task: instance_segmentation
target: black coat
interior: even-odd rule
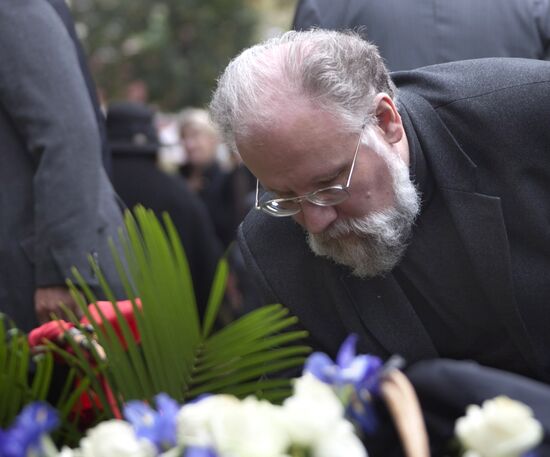
[[[121,153],[113,155],[113,181],[115,189],[127,207],[132,208],[139,203],[151,209],[160,217],[163,212],[168,212],[180,236],[189,264],[194,284],[197,301],[202,311],[206,305],[217,264],[222,254],[222,246],[214,231],[213,225],[205,208],[201,201],[188,187],[182,178],[168,175],[157,168],[152,155],[134,155]]]
[[[469,0],[451,1],[425,0],[300,0],[296,11],[293,28],[297,30],[304,30],[314,26],[331,30],[358,29],[370,41],[377,45],[389,68],[395,71],[458,60],[489,57],[516,57],[540,59],[550,59],[550,1],[500,0]]]

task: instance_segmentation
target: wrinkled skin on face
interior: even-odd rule
[[[399,115],[390,98],[382,94],[375,100],[378,125],[368,126],[364,132],[349,190],[350,197],[338,206],[321,207],[305,201],[301,205],[302,211],[292,218],[306,230],[309,247],[318,255],[325,256],[348,267],[359,277],[370,277],[382,274],[392,269],[402,256],[415,218],[419,211],[419,195],[409,177],[408,164],[408,146]],[[279,197],[289,197],[303,195],[323,187],[345,183],[347,178],[360,132],[347,132],[337,118],[307,102],[297,103],[267,129],[260,127],[250,130],[246,137],[237,137],[237,146],[245,163],[258,178],[264,187]]]

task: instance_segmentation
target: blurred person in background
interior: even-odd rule
[[[181,170],[181,172],[186,178],[191,188],[202,196],[206,196],[212,185],[220,181],[224,172],[217,159],[217,154],[220,143],[219,135],[206,110],[197,108],[188,108],[181,111],[179,122],[180,137],[186,154],[186,161]]]
[[[177,114],[160,112],[156,112],[155,121],[161,145],[158,156],[158,165],[161,170],[169,174],[179,174],[179,170],[185,161],[185,152],[180,141],[179,130],[179,126]]]
[[[141,79],[134,79],[128,83],[125,92],[125,98],[127,101],[146,104],[149,99],[149,90],[146,83]]]
[[[218,152],[221,148],[220,136],[207,111],[203,109],[191,108],[182,111],[180,118],[180,135],[187,157],[187,161],[180,170],[186,178],[191,188],[200,196],[207,206],[218,236],[226,248],[235,239],[237,227],[253,204],[253,192],[255,188],[255,181],[251,174],[242,164],[238,156],[231,153],[227,162],[223,165],[218,158]]]
[[[78,315],[80,310],[66,287],[66,278],[72,277],[71,267],[75,265],[87,283],[101,299],[99,283],[86,259],[90,253],[100,265],[117,298],[123,294],[107,243],[110,236],[117,240],[117,230],[123,222],[110,182],[101,161],[101,144],[96,117],[79,63],[77,52],[63,23],[48,3],[42,0],[5,0],[0,3],[0,46],[2,50],[2,63],[0,70],[0,212],[0,310],[10,316],[21,330],[27,331],[50,319],[51,313],[63,315],[61,302]]]
[[[218,236],[226,250],[231,270],[228,279],[224,320],[229,321],[258,306],[259,298],[256,286],[247,273],[239,246],[233,242],[236,238],[237,228],[254,204],[255,179],[236,153],[230,152],[227,161],[223,167],[218,158],[221,143],[218,130],[211,120],[209,112],[203,109],[190,108],[182,111],[179,120],[180,135],[187,157],[187,161],[181,170],[191,186],[205,203]]]
[[[222,245],[217,237],[208,213],[201,200],[191,191],[183,178],[166,174],[157,167],[160,144],[152,109],[141,103],[124,101],[110,104],[107,113],[107,131],[112,153],[114,187],[127,207],[131,209],[139,204],[153,210],[159,218],[164,211],[169,214],[178,232],[185,250],[193,281],[198,306],[202,315],[208,299],[212,282],[218,262],[222,254]]]
[[[419,0],[413,2],[402,0],[386,0],[382,1],[366,0],[299,0],[293,23],[293,30],[305,30],[315,27],[332,30],[357,29],[371,42],[377,46],[389,69],[393,71],[406,70],[438,63],[468,59],[488,57],[517,57],[550,60],[550,0],[463,0],[459,1]]]

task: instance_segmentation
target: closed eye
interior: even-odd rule
[[[346,166],[342,168],[336,173],[330,177],[317,181],[315,185],[315,188],[319,189],[320,188],[330,187],[336,184],[341,184],[343,183],[339,182],[340,178],[348,171],[349,167],[350,166]]]
[[[349,169],[349,165],[346,165],[341,168],[335,173],[327,177],[321,179],[315,180],[311,187],[312,187],[311,193],[312,192],[329,187],[340,184],[345,184],[342,182],[345,178],[345,173],[347,173]],[[295,198],[296,196],[294,193],[290,192],[277,191],[270,188],[264,187],[264,189],[272,195],[272,198],[278,199]]]

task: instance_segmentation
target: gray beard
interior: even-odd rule
[[[337,220],[324,232],[320,234],[307,233],[307,242],[313,252],[317,255],[331,259],[337,263],[348,267],[352,270],[352,274],[360,278],[370,278],[383,275],[392,270],[402,257],[406,249],[416,217],[420,211],[420,197],[419,193],[410,179],[408,168],[401,158],[392,153],[386,145],[376,137],[370,136],[370,146],[386,161],[392,178],[395,201],[395,206],[363,217]]]

